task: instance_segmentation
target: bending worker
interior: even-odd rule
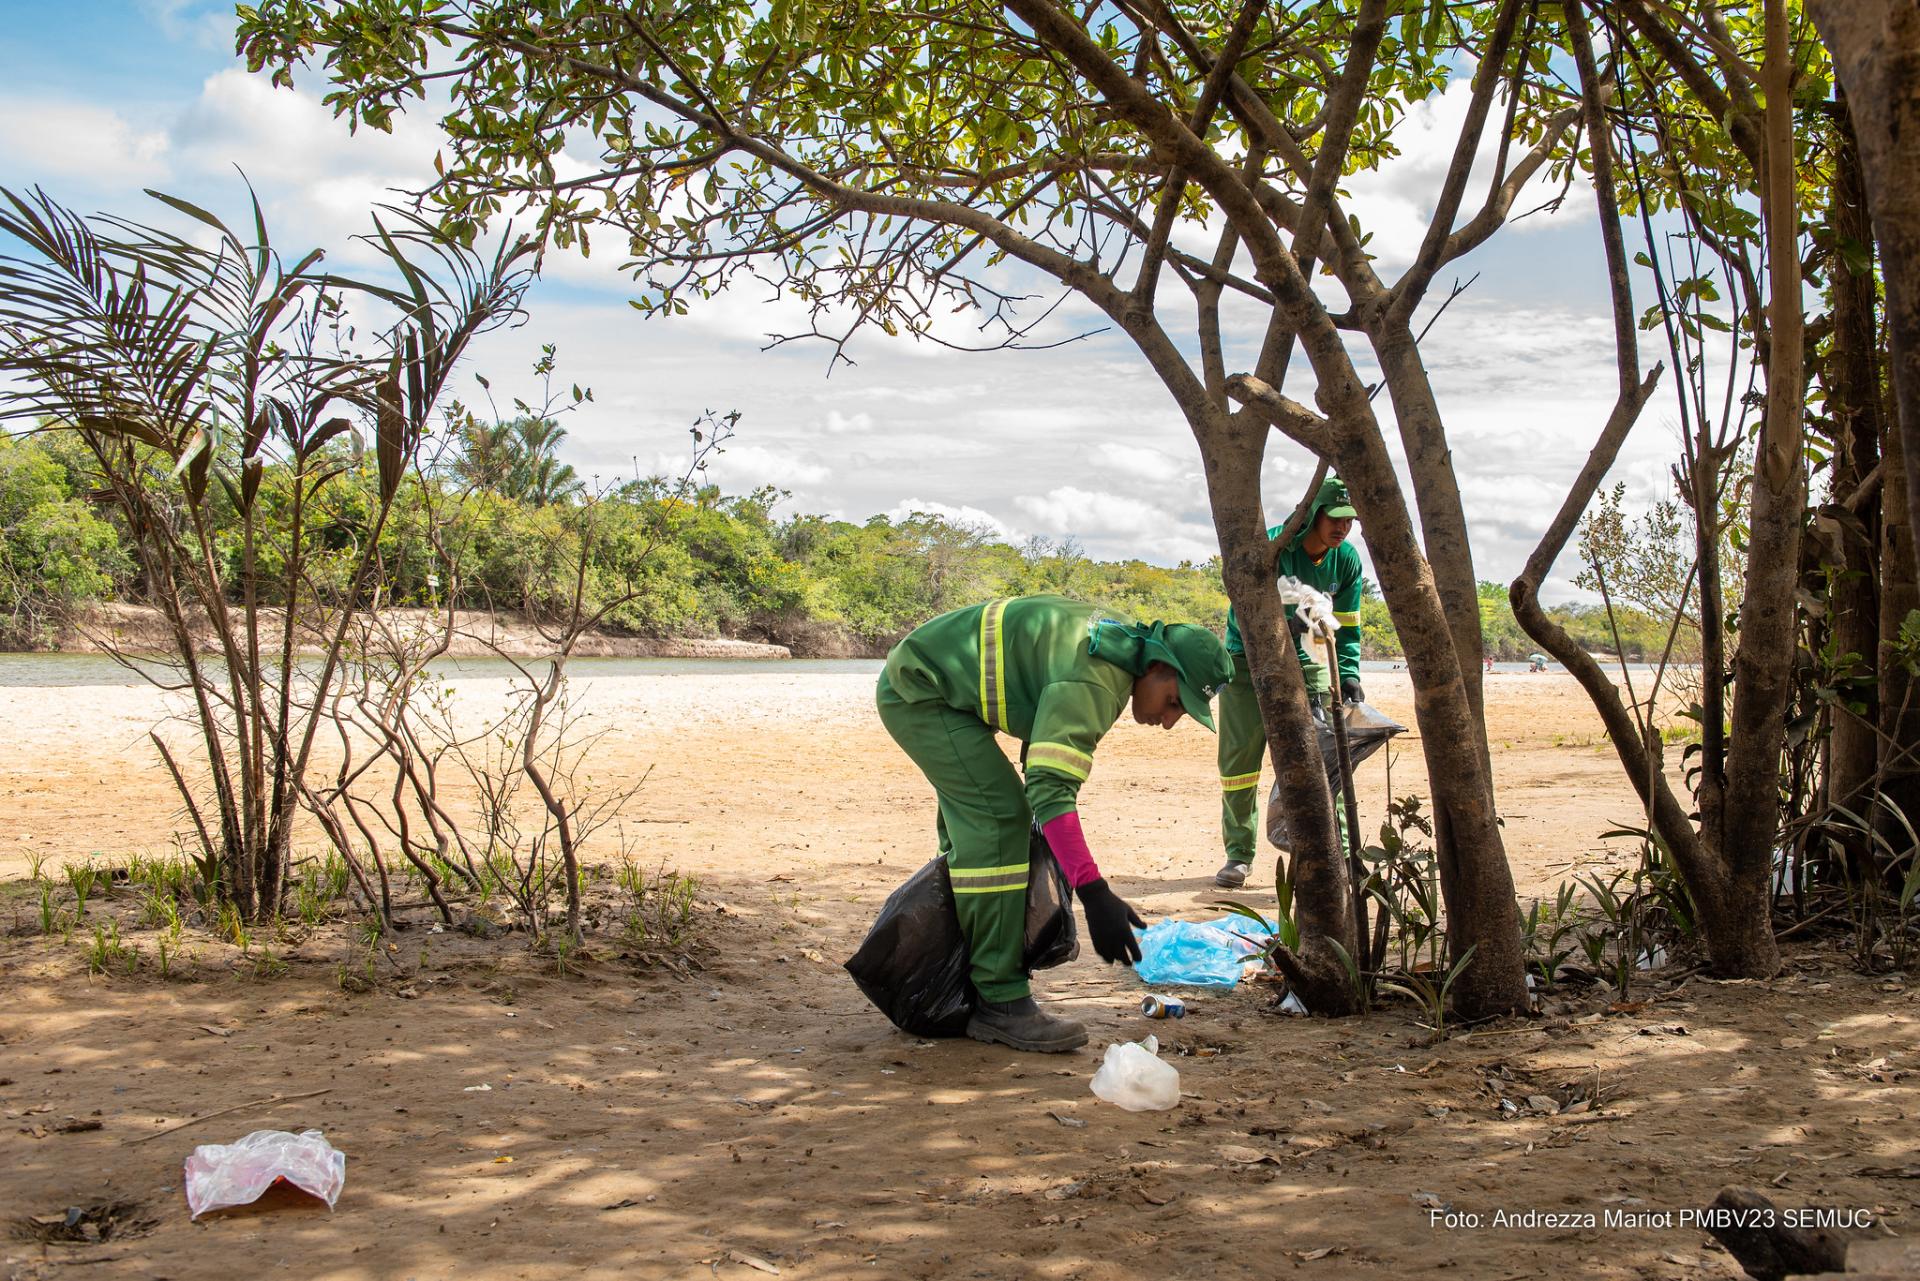
[[[1341,693],[1346,702],[1364,701],[1359,672],[1361,645],[1360,616],[1362,569],[1358,552],[1349,541],[1356,514],[1343,481],[1330,476],[1315,494],[1313,514],[1305,529],[1277,558],[1277,576],[1291,578],[1331,596],[1337,631],[1335,643]],[[1235,674],[1221,694],[1218,758],[1222,789],[1222,830],[1227,860],[1214,879],[1224,889],[1243,886],[1256,849],[1256,798],[1267,741],[1236,618],[1229,609],[1226,639]],[[1316,709],[1324,708],[1331,686],[1331,673],[1306,648],[1307,623],[1290,604],[1284,610],[1310,698]],[[1344,807],[1336,795],[1334,808],[1343,849],[1347,840]],[[1268,536],[1275,539],[1283,530],[1275,527]]]
[[[936,788],[939,849],[948,862],[961,928],[969,944],[972,983],[981,1000],[967,1027],[969,1037],[1032,1051],[1068,1051],[1086,1043],[1081,1023],[1045,1013],[1034,1003],[1023,961],[1031,825],[1035,819],[1080,902],[1094,949],[1103,961],[1137,961],[1141,954],[1132,930],[1145,923],[1105,882],[1088,848],[1077,812],[1077,793],[1091,770],[1096,745],[1130,704],[1136,722],[1171,728],[1185,712],[1212,730],[1209,700],[1232,673],[1220,641],[1203,626],[1119,623],[1093,607],[1050,595],[999,600],[950,612],[917,627],[891,651],[877,686],[881,722]],[[1024,742],[1024,784],[995,739],[998,730]]]

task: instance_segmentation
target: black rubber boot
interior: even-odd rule
[[[1215,875],[1215,886],[1228,889],[1238,889],[1244,885],[1248,876],[1249,864],[1239,862],[1227,861]]]
[[[1088,1038],[1084,1025],[1075,1020],[1050,1015],[1040,1010],[1031,995],[1014,1001],[997,1003],[981,1000],[971,1017],[966,1030],[969,1037],[983,1042],[1003,1044],[1018,1050],[1051,1053],[1071,1051],[1085,1044]]]

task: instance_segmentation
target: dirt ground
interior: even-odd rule
[[[594,682],[585,705],[610,728],[594,771],[610,779],[652,770],[635,807],[640,859],[699,877],[705,944],[699,969],[635,971],[610,940],[578,978],[505,942],[409,930],[374,991],[343,991],[344,926],[295,929],[277,950],[284,974],[203,938],[186,979],[87,976],[79,945],[42,938],[22,878],[31,863],[164,850],[177,815],[144,733],[162,705],[139,688],[0,689],[0,877],[13,880],[0,907],[0,1255],[7,1277],[214,1278],[799,1277],[1141,1278],[1171,1276],[1731,1277],[1740,1272],[1683,1214],[1729,1183],[1761,1187],[1783,1207],[1819,1207],[1903,1236],[1920,1232],[1920,1003],[1905,979],[1859,975],[1833,947],[1798,946],[1778,980],[1724,985],[1677,967],[1650,976],[1618,1010],[1602,996],[1554,1001],[1548,1014],[1432,1043],[1404,1005],[1343,1022],[1278,1017],[1264,985],[1191,996],[1184,1022],[1143,1021],[1137,980],[1088,956],[1037,977],[1037,992],[1089,1022],[1094,1041],[1073,1056],[1025,1056],[968,1042],[925,1042],[893,1031],[840,970],[887,893],[931,854],[931,794],[871,715],[870,675],[787,673],[626,676]],[[1568,677],[1503,674],[1488,681],[1489,714],[1512,859],[1523,895],[1547,891],[1578,867],[1625,857],[1596,838],[1636,809],[1596,719]],[[1188,724],[1167,733],[1123,723],[1110,737],[1082,797],[1089,842],[1118,890],[1152,917],[1212,915],[1218,805],[1211,736]],[[196,1143],[229,1142],[254,1129],[318,1127],[348,1156],[346,1190],[334,1212],[294,1196],[189,1223],[180,1165]],[[1181,1073],[1182,1103],[1170,1112],[1126,1113],[1087,1089],[1105,1045],[1151,1033]],[[100,1244],[36,1241],[70,1207],[113,1207]],[[1404,675],[1368,678],[1381,710],[1411,720]],[[1394,753],[1391,793],[1424,790],[1418,744]],[[1363,820],[1377,823],[1389,786],[1379,758],[1362,777]],[[500,695],[494,681],[459,685],[474,710]]]

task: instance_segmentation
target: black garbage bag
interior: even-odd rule
[[[1349,759],[1356,768],[1380,749],[1394,736],[1405,731],[1405,727],[1380,713],[1369,704],[1362,702],[1345,704]],[[1341,804],[1337,739],[1326,708],[1316,704],[1312,709],[1319,747],[1330,790],[1336,805]],[[1286,810],[1281,801],[1277,778],[1269,793],[1267,832],[1270,842],[1279,848],[1291,850],[1293,840]]]
[[[900,1029],[923,1037],[962,1036],[978,998],[970,982],[968,949],[958,921],[946,860],[936,857],[890,895],[864,942],[844,966],[865,995]],[[1024,962],[1028,971],[1053,967],[1075,958],[1079,952],[1069,886],[1042,835],[1036,829],[1031,837]]]

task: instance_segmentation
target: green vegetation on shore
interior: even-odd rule
[[[1017,547],[973,526],[930,513],[852,522],[810,514],[776,515],[783,493],[769,487],[734,496],[706,486],[684,493],[668,480],[653,478],[623,484],[595,502],[587,597],[611,600],[632,584],[639,593],[609,613],[608,625],[633,635],[765,639],[817,657],[879,654],[919,622],[949,608],[995,596],[1048,592],[1094,601],[1126,615],[1224,626],[1228,605],[1217,560],[1166,567],[1135,560],[1097,562],[1072,543],[1033,539]],[[579,546],[578,491],[554,486],[551,469],[474,465],[470,449],[455,464],[409,478],[382,539],[388,605],[519,610],[561,581]],[[142,602],[143,585],[130,534],[108,509],[89,503],[93,463],[73,436],[53,431],[0,439],[0,645],[23,650],[53,645],[63,617],[95,601]],[[1501,660],[1519,659],[1535,647],[1515,623],[1502,584],[1483,584],[1481,600],[1489,653]],[[314,534],[344,554],[364,527],[364,486],[342,486]],[[1402,651],[1383,603],[1369,585],[1362,616],[1368,657],[1397,659]],[[1563,605],[1554,614],[1590,649],[1613,648],[1603,610]],[[1658,655],[1666,636],[1659,621],[1630,611],[1620,617],[1629,656]],[[243,550],[229,539],[236,567]]]

